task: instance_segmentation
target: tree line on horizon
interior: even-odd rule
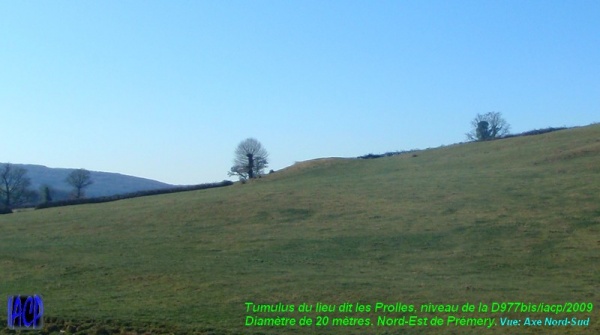
[[[470,132],[466,133],[467,140],[473,142],[497,140],[515,137],[538,135],[550,132],[566,129],[566,127],[550,127],[542,129],[536,129],[517,134],[510,134],[510,126],[499,112],[490,112],[485,114],[479,114],[472,120],[471,124],[472,128]],[[413,153],[413,157],[417,157],[416,151],[421,151],[418,149],[411,150],[387,152],[383,154],[374,154],[372,153],[357,157],[363,159],[372,159],[399,155]]]
[[[16,167],[9,163],[5,163],[0,169],[0,214],[10,213],[13,208],[30,202],[37,197],[41,200],[39,207],[44,208],[53,201],[53,190],[47,185],[43,185],[37,193],[29,188],[31,181],[26,175],[27,169]],[[263,176],[268,165],[269,154],[259,141],[254,138],[247,138],[238,144],[234,153],[233,165],[228,172],[228,176],[237,176],[242,183],[252,179],[259,178]],[[519,135],[510,135],[510,126],[499,112],[491,112],[484,114],[478,114],[471,122],[471,131],[466,134],[468,141],[486,141],[514,136],[531,135],[557,130],[565,128],[549,128],[545,130],[533,131]],[[71,172],[64,181],[72,187],[71,200],[60,202],[67,204],[83,203],[81,199],[85,198],[85,189],[93,183],[90,172],[84,169],[78,169]],[[415,151],[410,151],[396,152],[379,155],[370,154],[358,157],[365,159],[396,155]],[[110,201],[123,198],[105,197],[104,201]],[[180,188],[174,188],[171,192],[176,192]],[[126,196],[130,197],[135,194]]]
[[[53,191],[49,185],[42,185],[38,192],[30,189],[31,180],[27,175],[27,171],[25,168],[17,167],[9,163],[5,163],[0,168],[0,214],[10,213],[16,207],[32,202],[37,198],[41,199],[41,203],[47,203],[53,200]],[[64,181],[72,187],[71,199],[81,199],[85,197],[84,189],[93,184],[90,172],[84,169],[78,169],[71,172]]]
[[[268,153],[259,141],[254,138],[248,138],[239,143],[234,153],[234,164],[228,172],[228,176],[237,176],[243,184],[250,179],[261,178],[268,165]],[[468,139],[472,141],[485,141],[499,138],[509,134],[510,126],[502,116],[500,112],[491,112],[484,114],[478,114],[471,123],[473,128],[470,132],[466,134]],[[375,158],[382,157],[385,155],[377,155],[370,154],[358,158]],[[394,153],[399,155],[399,152]]]

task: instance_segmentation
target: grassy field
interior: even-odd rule
[[[331,326],[245,327],[246,301],[261,304],[325,304],[360,303],[374,306],[377,302],[421,305],[508,302],[544,303],[587,302],[598,304],[600,295],[600,124],[535,136],[451,146],[374,160],[324,159],[300,163],[259,180],[223,188],[146,197],[108,203],[36,210],[0,216],[0,297],[0,333],[6,333],[6,295],[20,293],[40,293],[45,300],[46,333],[139,334],[147,333],[250,334],[600,334],[600,314],[596,308],[590,313],[560,314],[555,317],[591,317],[589,327],[465,327]],[[553,313],[346,313],[299,313],[257,313],[261,316],[315,317],[369,317],[375,324],[380,316],[440,316],[495,317],[497,325],[501,316],[545,318]]]

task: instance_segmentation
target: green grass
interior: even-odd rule
[[[294,304],[323,302],[329,304],[390,302],[455,304],[503,301],[558,303],[569,301],[598,303],[600,282],[600,126],[596,125],[535,136],[450,146],[418,152],[418,156],[407,155],[370,160],[330,159],[305,162],[260,179],[231,187],[138,198],[110,203],[46,209],[0,216],[0,294],[41,293],[45,301],[46,333],[106,333],[307,334],[512,334],[511,328],[497,327],[490,330],[473,327],[410,328],[376,327],[244,328],[245,302]],[[581,328],[520,328],[518,334],[580,334]],[[591,326],[582,333],[600,333],[599,312],[593,310]],[[0,320],[6,321],[5,301],[0,304]]]

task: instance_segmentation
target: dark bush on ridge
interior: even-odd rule
[[[365,155],[357,157],[357,158],[362,159],[374,159],[378,158],[396,156],[398,155],[410,153],[418,151],[419,150],[409,150],[407,151],[403,151],[387,152],[383,154],[372,154],[372,153]]]
[[[12,213],[12,210],[4,205],[5,204],[0,204],[0,214],[8,214]]]
[[[228,186],[234,183],[230,181],[223,181],[218,183],[212,183],[177,187],[165,189],[142,191],[103,197],[87,198],[67,200],[43,203],[35,207],[35,209],[41,209],[55,207],[84,204],[99,203],[121,200],[145,196],[164,194],[188,191],[198,190]]]
[[[384,155],[382,154],[369,154],[361,156],[357,157],[360,159],[372,159],[384,157]]]

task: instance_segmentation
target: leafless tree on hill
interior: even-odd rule
[[[31,197],[33,192],[28,189],[31,183],[30,179],[26,176],[27,170],[22,168],[15,167],[11,164],[7,163],[0,168],[0,198],[5,207],[10,208],[27,202]]]
[[[257,178],[261,176],[268,165],[268,154],[259,141],[253,138],[249,138],[239,143],[239,144],[235,151],[234,164],[228,172],[229,176],[237,176],[242,180]]]
[[[491,112],[484,114],[477,114],[476,118],[471,122],[472,130],[466,134],[469,140],[478,141],[482,141],[494,139],[509,134],[510,126],[502,117],[501,112]]]
[[[93,183],[90,172],[84,169],[78,169],[71,172],[65,181],[74,188],[73,195],[75,199],[79,199],[84,197],[84,189],[89,186]]]

